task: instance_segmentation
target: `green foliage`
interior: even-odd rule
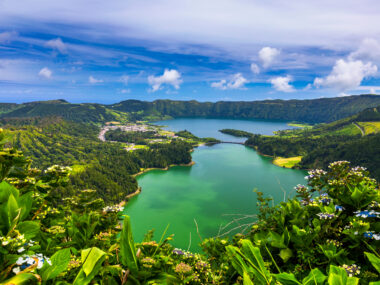
[[[252,136],[253,135],[252,133],[240,130],[230,129],[220,129],[219,132],[230,135],[237,137],[244,137],[248,138]]]

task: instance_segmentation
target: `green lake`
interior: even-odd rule
[[[294,195],[294,186],[304,182],[305,171],[280,168],[272,164],[270,158],[258,155],[256,151],[243,145],[231,144],[218,144],[213,146],[203,146],[196,148],[192,154],[195,165],[190,167],[180,166],[172,167],[168,171],[160,170],[152,170],[138,177],[138,182],[142,189],[142,193],[132,198],[126,207],[124,213],[130,216],[135,239],[140,242],[148,230],[155,229],[155,237],[157,241],[169,223],[168,234],[175,234],[173,244],[178,248],[188,249],[191,240],[190,249],[195,251],[200,250],[198,244],[200,240],[195,222],[197,222],[200,236],[204,238],[226,233],[235,227],[251,223],[254,219],[253,215],[257,213],[256,204],[256,195],[252,190],[257,189],[274,198],[276,203],[284,200],[284,191],[289,195]],[[251,215],[252,217],[232,222],[237,219],[242,218],[242,215]],[[207,128],[207,119],[204,119],[203,128]],[[250,122],[255,125],[261,122]],[[282,122],[284,129],[286,124]],[[231,222],[230,226],[224,227]]]

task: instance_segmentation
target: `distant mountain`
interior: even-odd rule
[[[347,117],[351,116],[369,107],[375,107],[380,105],[380,96],[374,95],[362,95],[358,96],[353,96],[304,100],[271,100],[244,102],[226,102],[222,101],[214,103],[208,102],[186,101],[158,100],[152,102],[148,102],[135,100],[129,100],[108,106],[115,110],[127,112],[136,112],[140,111],[142,117],[150,115],[168,115],[174,117],[211,117],[261,119],[272,119],[307,122],[312,123],[332,122]]]
[[[304,100],[276,100],[227,102],[223,101],[213,103],[208,102],[161,100],[151,102],[135,100],[129,100],[110,105],[88,103],[80,104],[71,104],[64,100],[41,101],[21,104],[0,104],[0,117],[37,117],[58,116],[71,121],[101,123],[109,121],[132,120],[151,120],[172,117],[202,117],[225,118],[265,119],[295,121],[313,123],[327,123],[351,116],[367,108],[373,108],[380,105],[380,96],[374,95],[353,96]]]
[[[64,100],[53,100],[49,101],[40,101],[22,104],[14,106],[9,106],[8,112],[4,111],[0,116],[9,118],[16,117],[20,118],[25,117],[44,117],[57,116],[71,121],[80,122],[102,123],[108,121],[120,120],[125,115],[117,111],[106,108],[104,105],[98,104],[71,104]]]

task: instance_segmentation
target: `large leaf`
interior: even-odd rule
[[[135,245],[133,239],[131,227],[130,218],[129,216],[124,216],[124,219],[123,226],[120,238],[120,255],[122,264],[130,269],[131,272],[135,272],[138,271],[138,265],[137,261]]]
[[[254,285],[254,284],[250,278],[248,274],[249,273],[244,272],[243,275],[243,285]]]
[[[0,204],[3,203],[7,202],[8,199],[11,193],[17,199],[19,196],[19,190],[13,186],[8,183],[4,181],[3,180],[0,184]]]
[[[281,284],[286,285],[301,285],[301,283],[295,278],[294,274],[290,273],[282,273],[278,274],[275,274],[275,277]]]
[[[17,285],[21,285],[25,284],[26,285],[33,284],[37,284],[38,280],[37,276],[33,274],[29,273],[21,273],[1,283],[0,284],[1,285],[10,285],[12,284]]]
[[[371,253],[367,252],[365,252],[365,254],[373,266],[378,272],[379,274],[380,272],[380,258],[379,258],[375,255]]]
[[[241,251],[248,262],[248,265],[250,265],[255,269],[254,272],[256,277],[264,283],[269,284],[271,279],[271,275],[265,266],[265,264],[259,249],[258,247],[254,247],[250,241],[245,239],[241,241],[242,245]]]
[[[66,270],[68,265],[70,261],[70,249],[63,249],[61,250],[56,252],[51,258],[52,265],[47,265],[47,267],[44,266],[41,271],[41,276],[44,281],[51,280],[49,279],[53,279],[56,277],[62,272]]]
[[[39,223],[35,221],[23,221],[25,222],[20,222],[17,226],[18,231],[22,234],[24,234],[24,235],[27,240],[32,239],[39,233],[40,227]]]
[[[226,247],[226,251],[230,257],[230,260],[233,266],[238,273],[239,275],[243,276],[245,272],[253,272],[253,267],[251,270],[247,265],[245,259],[239,248],[236,247],[231,245],[229,245]]]
[[[305,285],[309,285],[324,284],[325,281],[327,277],[318,269],[316,268],[312,270],[311,271],[308,276],[303,279],[302,284]]]
[[[29,214],[32,207],[33,201],[33,197],[32,199],[33,192],[29,192],[21,196],[18,200],[19,208],[20,206],[21,210],[20,220],[23,220],[27,218]]]
[[[106,253],[99,249],[95,247],[92,248],[84,250],[82,250],[81,255],[81,256],[83,264],[81,269],[74,281],[73,285],[85,285],[90,283],[99,271],[106,256]]]

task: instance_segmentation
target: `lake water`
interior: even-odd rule
[[[172,120],[167,120],[155,122],[156,125],[167,126],[163,128],[165,129],[174,131],[187,130],[199,137],[212,137],[224,141],[244,142],[245,138],[239,138],[219,132],[222,129],[236,129],[246,131],[253,133],[268,135],[273,135],[273,131],[288,129],[292,129],[293,127],[288,126],[286,122],[269,120],[250,120],[228,119],[215,119],[193,118],[179,118]]]
[[[293,187],[299,183],[304,183],[305,171],[280,168],[272,164],[270,158],[258,155],[253,149],[241,145],[225,144],[218,144],[210,147],[204,146],[196,148],[192,154],[195,165],[189,167],[175,166],[166,171],[154,170],[146,173],[138,177],[138,182],[142,189],[142,193],[132,198],[125,209],[125,214],[130,215],[135,239],[140,242],[148,230],[155,229],[155,238],[158,240],[166,227],[169,223],[168,234],[175,234],[173,244],[179,248],[188,249],[191,240],[190,249],[195,251],[199,250],[198,244],[200,241],[195,222],[197,222],[200,236],[203,238],[225,233],[240,225],[248,224],[252,222],[257,211],[256,206],[256,195],[252,190],[257,189],[274,198],[276,203],[284,200],[284,191],[289,195],[294,194]],[[211,137],[215,126],[228,127],[220,122],[213,119],[209,125],[210,119],[193,119],[202,129],[198,131],[192,127],[196,124],[185,125],[186,129],[199,136],[203,133]],[[267,122],[243,121],[245,126],[256,124],[248,128],[233,127],[259,133],[261,124],[264,132],[271,132],[277,129],[269,130]],[[243,217],[241,215],[251,215],[252,217],[240,220],[225,227],[228,223]],[[164,122],[167,126],[169,122],[181,128],[176,120]],[[269,122],[277,127],[279,123]],[[208,126],[212,129],[209,134],[207,130]],[[286,129],[286,124],[282,122],[282,127]],[[192,119],[186,119],[187,123]]]

